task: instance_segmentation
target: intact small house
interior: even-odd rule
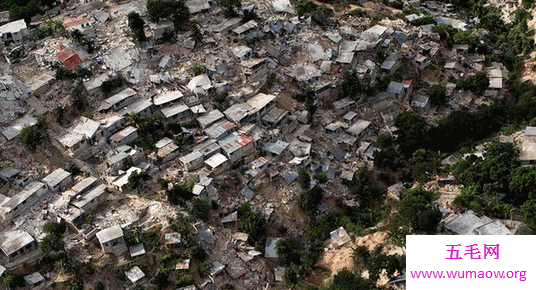
[[[362,138],[366,137],[370,133],[369,128],[369,127],[371,123],[370,121],[362,120],[358,120],[357,122],[353,124],[350,128],[347,129],[347,133],[357,138]]]
[[[179,153],[179,147],[173,143],[170,143],[157,150],[157,157],[162,158],[162,162],[167,162],[174,159]]]
[[[275,101],[276,97],[274,95],[259,93],[245,102],[254,109],[248,114],[251,115],[253,120],[260,120],[263,115],[275,106]]]
[[[105,253],[115,253],[120,254],[128,249],[124,240],[124,235],[122,230],[120,226],[116,225],[105,229],[100,231],[95,234],[102,248]]]
[[[39,286],[45,282],[45,278],[38,272],[34,272],[34,273],[24,276],[24,279],[28,286],[33,287]]]
[[[382,63],[381,68],[381,69],[390,74],[394,73],[400,66],[401,65],[401,61],[399,60],[403,57],[399,54],[396,53],[389,55],[386,60]]]
[[[128,115],[132,113],[136,113],[140,117],[149,115],[152,113],[153,105],[152,101],[148,99],[143,99],[135,102],[127,106],[123,111],[123,115]]]
[[[68,172],[61,168],[59,168],[54,171],[42,179],[42,182],[46,184],[48,188],[51,192],[58,192],[63,191],[69,187],[72,183],[73,181],[71,173]]]
[[[99,205],[100,203],[104,201],[106,197],[107,191],[106,185],[100,184],[91,190],[79,196],[73,201],[71,202],[73,206],[85,211],[88,211]]]
[[[0,26],[0,49],[1,49],[12,44],[18,45],[22,44],[24,40],[28,38],[29,34],[26,23],[23,18],[16,21],[10,22],[4,25]]]
[[[143,171],[139,168],[135,167],[131,167],[122,175],[118,177],[114,180],[112,181],[112,185],[118,190],[122,192],[127,189],[128,181],[128,179],[133,172],[135,171],[139,174]]]
[[[188,120],[188,119],[191,115],[191,111],[189,107],[187,105],[183,104],[178,104],[170,107],[164,108],[163,107],[160,111],[164,116],[166,119],[166,121],[171,123],[178,122],[183,122]]]
[[[67,152],[67,154],[74,156],[78,155],[81,152],[89,146],[89,141],[82,135],[71,131],[57,139],[58,141],[63,147]]]
[[[37,243],[33,237],[25,231],[21,230],[15,230],[11,231],[3,231],[0,235],[0,248],[5,256],[7,261],[14,261],[25,257],[29,254],[37,252]]]
[[[248,78],[249,81],[253,81],[258,79],[266,74],[268,69],[267,67],[267,63],[266,58],[261,58],[259,59],[252,59],[246,60],[241,62],[241,64],[244,69],[244,74],[249,77]]]
[[[237,39],[250,40],[256,38],[258,35],[258,24],[255,20],[251,20],[246,23],[232,30],[232,31],[231,35],[233,39]]]
[[[111,145],[117,147],[123,145],[127,145],[132,143],[136,141],[139,137],[139,136],[137,132],[137,128],[130,126],[129,126],[115,134],[111,136],[109,140]]]
[[[128,105],[133,103],[137,97],[137,93],[131,88],[128,88],[124,90],[103,101],[98,111],[107,111],[105,112],[113,111],[117,111]]]
[[[349,97],[341,99],[335,102],[333,102],[333,107],[336,112],[341,115],[343,115],[347,113],[347,112],[351,110],[355,110],[357,107],[356,102],[351,99]]]
[[[170,91],[163,93],[153,98],[153,102],[155,107],[161,108],[172,105],[173,104],[180,100],[183,96],[183,94],[179,91]]]
[[[2,222],[8,222],[10,221],[19,215],[27,208],[32,205],[42,196],[48,192],[48,188],[43,182],[34,181],[24,187],[24,188],[21,192],[16,195],[12,197],[7,201],[0,207],[0,216],[5,220]]]
[[[217,109],[198,117],[197,120],[201,128],[203,129],[207,128],[216,122],[220,120],[226,116],[218,110]]]
[[[225,138],[217,142],[223,150],[225,154],[229,159],[231,164],[232,164],[248,156],[252,156],[255,152],[255,148],[253,144],[253,139],[244,134],[239,134],[235,132],[235,133],[229,135]]]
[[[203,154],[204,158],[209,158],[213,155],[217,153],[221,153],[223,152],[220,146],[217,142],[217,140],[211,139],[209,139],[195,147],[195,150],[198,150]]]
[[[103,138],[107,138],[114,134],[124,127],[126,121],[124,117],[119,115],[113,115],[111,116],[100,120],[100,129],[97,133],[96,138],[97,142]]]
[[[174,31],[174,23],[171,21],[164,21],[166,22],[158,23],[150,23],[149,25],[153,32],[154,39],[157,40],[163,37],[164,33],[167,31]]]
[[[204,162],[211,171],[213,175],[218,175],[226,170],[230,167],[230,164],[229,159],[222,154],[220,153],[216,153],[211,157]]]
[[[190,153],[186,155],[179,158],[179,162],[180,161],[182,166],[188,171],[192,171],[201,168],[203,165],[204,158],[203,154],[199,151],[195,150]]]

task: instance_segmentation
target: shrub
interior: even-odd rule
[[[197,199],[193,201],[192,214],[196,217],[203,220],[204,221],[208,221],[210,217],[210,205],[207,201],[199,199]]]
[[[191,25],[190,36],[195,42],[201,42],[202,40],[202,34],[200,30],[198,25],[195,23]]]
[[[172,189],[168,189],[166,192],[169,202],[176,205],[180,204],[184,202],[184,200],[190,200],[193,196],[193,189],[194,183],[192,182],[186,182],[184,183],[174,184]]]
[[[192,70],[195,75],[199,75],[205,72],[205,70],[204,66],[200,64],[197,64],[192,67]]]
[[[86,99],[86,91],[81,79],[79,79],[73,88],[69,97],[69,100],[71,104],[71,106],[78,110],[80,110],[84,107]]]
[[[31,126],[27,126],[22,129],[19,138],[26,148],[33,151],[46,139],[47,135],[45,129],[38,125],[35,125]]]
[[[144,30],[144,26],[145,22],[141,19],[139,14],[133,11],[134,12],[131,12],[127,15],[128,19],[128,24],[132,31],[135,37],[138,41],[144,41],[146,40],[146,36]]]
[[[128,178],[128,180],[127,187],[130,189],[135,189],[139,187],[142,183],[142,181],[146,181],[150,179],[150,177],[148,173],[146,172],[142,172],[138,173],[138,171],[133,171]]]
[[[77,163],[69,163],[69,164],[65,169],[66,171],[70,173],[74,176],[76,176],[82,173],[81,169],[75,164]]]
[[[438,106],[443,105],[446,101],[446,91],[444,86],[440,85],[432,85],[428,90],[428,97],[430,98],[430,102],[434,105]]]
[[[298,172],[298,176],[297,181],[301,188],[305,190],[308,190],[310,187],[310,182],[311,182],[309,173],[307,171],[305,168],[300,168]]]
[[[61,36],[65,36],[68,34],[67,31],[61,22],[55,21],[53,21],[49,19],[45,19],[40,26],[36,29],[35,33],[36,37],[40,39],[53,35]]]
[[[326,174],[324,173],[326,172],[322,172],[320,173],[314,174],[313,178],[317,180],[318,182],[322,184],[327,182],[328,180],[328,178]]]
[[[210,274],[211,264],[207,262],[203,262],[198,265],[198,272],[200,276],[205,277],[203,276],[208,276]]]
[[[122,85],[127,83],[126,79],[120,74],[116,75],[116,76],[109,80],[105,81],[101,84],[101,89],[105,94],[109,94],[110,93],[115,89],[121,87]]]

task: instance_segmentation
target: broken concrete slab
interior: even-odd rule
[[[216,261],[212,263],[212,266],[209,272],[210,276],[214,276],[220,273],[225,269],[225,265],[217,261]]]
[[[130,271],[125,272],[126,277],[133,283],[135,283],[145,277],[145,275],[142,271],[138,266],[136,266],[129,270]]]
[[[143,242],[134,246],[130,247],[129,252],[130,252],[130,256],[134,258],[142,255],[146,253]]]
[[[273,0],[272,3],[273,8],[275,12],[282,13],[296,14],[295,10],[294,9],[289,0]]]
[[[221,222],[223,224],[235,222],[238,220],[237,211],[235,211],[222,219]]]
[[[281,238],[268,237],[266,240],[265,254],[265,258],[277,258],[279,257],[276,250],[276,244]]]

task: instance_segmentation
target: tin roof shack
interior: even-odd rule
[[[89,211],[97,206],[106,199],[107,191],[106,185],[100,184],[88,192],[78,196],[75,200],[71,202],[73,206],[85,211]]]
[[[23,19],[11,22],[4,25],[0,26],[0,49],[1,49],[12,44],[19,45],[25,40],[26,40],[29,34],[26,23]]]
[[[228,119],[238,125],[245,125],[245,124],[250,122],[252,116],[249,114],[255,109],[246,103],[237,103],[235,104],[234,104],[228,108],[223,112]]]
[[[74,197],[84,193],[96,184],[98,180],[97,178],[91,176],[84,179],[73,186],[69,189],[64,192],[63,191],[63,195],[68,195]]]
[[[206,160],[204,162],[212,173],[212,174],[216,176],[220,174],[226,170],[230,167],[230,164],[229,159],[222,154],[221,153],[217,153],[213,155],[213,156]]]
[[[225,117],[225,115],[218,110],[217,109],[198,117],[197,120],[199,124],[202,129],[206,129],[207,128],[216,122]]]
[[[169,106],[176,103],[177,102],[183,97],[183,94],[179,91],[169,91],[161,94],[153,98],[153,102],[155,107],[161,108]]]
[[[336,112],[341,115],[345,115],[348,111],[357,109],[357,103],[350,98],[348,97],[342,99],[335,102],[333,102],[333,107]]]
[[[47,186],[43,183],[36,181],[34,181],[29,184],[20,192],[16,195],[12,197],[1,206],[0,211],[0,215],[5,220],[2,222],[9,222],[13,219],[18,216],[27,208],[32,205],[42,196],[48,192]]]
[[[149,23],[149,27],[152,29],[153,33],[154,40],[157,40],[161,38],[166,31],[174,31],[174,23],[171,21],[163,21],[165,22],[157,23]]]
[[[33,253],[37,253],[37,244],[34,238],[25,231],[16,229],[18,230],[4,231],[0,232],[0,248],[5,256],[7,260],[11,262],[25,257],[29,254]]]
[[[179,162],[180,161],[182,166],[188,171],[192,171],[201,168],[203,165],[204,158],[203,154],[199,151],[195,150],[190,153],[179,158]]]
[[[42,182],[46,184],[48,188],[51,192],[58,192],[66,190],[72,183],[73,181],[71,173],[68,172],[61,168],[59,168],[54,171],[42,179]]]
[[[183,122],[188,120],[192,114],[191,110],[190,109],[187,105],[183,104],[177,104],[170,107],[162,108],[160,111],[164,116],[166,118],[166,122],[171,122],[169,123],[178,122]]]
[[[350,128],[347,129],[347,133],[359,139],[361,139],[367,137],[370,133],[370,128],[369,128],[371,123],[370,121],[362,120],[358,120],[357,122],[353,124]]]
[[[266,240],[265,251],[265,258],[279,258],[276,248],[277,240],[278,242],[281,238],[268,237]]]
[[[165,244],[168,247],[174,247],[179,245],[181,241],[181,237],[180,233],[175,232],[173,233],[166,233],[164,238]]]
[[[153,104],[151,100],[147,99],[143,99],[135,102],[127,106],[122,112],[123,115],[127,116],[132,113],[136,113],[137,114],[141,117],[142,116],[146,116],[151,114],[153,110]]]
[[[217,153],[223,153],[223,152],[221,148],[217,142],[218,141],[213,139],[209,139],[204,142],[198,145],[193,149],[195,150],[199,150],[203,155],[205,159],[206,159]]]
[[[12,183],[20,173],[20,170],[12,168],[7,168],[7,169],[1,172],[0,174],[0,178],[5,181],[9,183]]]
[[[280,125],[287,115],[288,111],[275,107],[274,107],[264,115],[261,119],[264,124],[271,126],[276,126]]]
[[[96,236],[105,254],[106,253],[113,253],[119,255],[126,251],[127,247],[124,238],[123,232],[120,226],[116,225],[102,230],[96,233]]]
[[[233,123],[226,120],[223,120],[219,122],[204,130],[204,133],[210,137],[211,139],[215,139],[218,140],[222,139],[232,132],[236,127],[237,126]]]
[[[492,89],[497,90],[501,90],[503,87],[503,77],[502,72],[501,70],[497,68],[493,68],[488,71],[487,75],[489,78],[489,88]]]
[[[268,142],[263,145],[262,150],[264,151],[273,157],[276,156],[281,156],[286,152],[286,148],[290,145],[290,143],[282,141],[283,140],[278,140],[275,142]]]
[[[103,101],[101,105],[98,110],[99,111],[104,112],[117,111],[128,105],[132,104],[138,96],[136,92],[132,88],[128,88],[118,93]]]
[[[40,285],[45,282],[45,278],[38,272],[35,272],[31,274],[23,277],[28,286],[33,287]]]
[[[473,211],[470,210],[462,214],[452,214],[444,219],[445,228],[452,234],[465,235],[477,235],[481,234],[502,235],[509,235],[512,233],[499,221],[495,222],[486,216],[479,217],[475,215]]]
[[[419,110],[424,111],[428,110],[429,109],[431,104],[429,100],[429,97],[415,94],[415,95],[412,96],[411,101],[411,106]]]
[[[407,95],[409,91],[409,90],[406,89],[403,83],[395,82],[396,81],[391,81],[386,91],[389,94],[393,95],[395,98],[400,99],[405,98]]]
[[[250,20],[250,21],[232,30],[231,37],[234,39],[241,39],[246,41],[251,40],[257,37],[258,37],[259,33],[258,28],[258,23],[254,20]]]
[[[115,147],[126,145],[130,144],[136,141],[139,137],[138,133],[137,132],[137,128],[130,126],[129,126],[115,134],[110,137],[110,144]]]
[[[158,149],[157,153],[157,157],[162,158],[162,162],[167,162],[172,160],[176,158],[180,152],[179,151],[179,147],[173,143],[170,143],[159,149]]]
[[[241,134],[234,132],[218,142],[218,143],[223,150],[225,154],[229,159],[231,164],[233,164],[247,157],[255,154],[255,148],[253,143],[253,139],[244,134]]]
[[[400,67],[402,55],[397,53],[392,53],[394,54],[389,55],[386,60],[382,63],[381,68],[381,69],[390,74],[392,74]]]

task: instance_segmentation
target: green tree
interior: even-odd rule
[[[408,156],[421,147],[423,147],[427,134],[427,130],[428,126],[425,119],[421,116],[415,113],[408,112],[404,112],[399,115],[395,118],[395,126],[398,128],[397,133],[396,143],[400,145],[401,152]]]
[[[150,177],[148,173],[146,172],[139,172],[135,170],[134,169],[128,178],[128,180],[127,187],[130,189],[135,189],[141,186],[143,181],[146,181],[150,179]]]
[[[210,205],[207,201],[199,199],[197,199],[193,201],[192,214],[196,217],[203,220],[204,221],[208,221],[210,218]]]
[[[387,135],[381,134],[377,137],[376,142],[376,147],[377,147],[381,149],[386,149],[392,146],[394,141],[392,137]]]
[[[323,197],[322,192],[323,194],[323,190],[318,186],[314,186],[312,189],[303,191],[300,195],[298,199],[299,203],[303,210],[307,212],[310,216],[314,216],[318,211],[318,206],[320,203]]]
[[[536,199],[529,199],[523,204],[521,208],[523,212],[524,216],[524,222],[527,227],[531,230],[532,234],[536,233]]]
[[[300,247],[297,241],[293,239],[287,238],[282,238],[277,241],[276,246],[276,250],[279,258],[279,262],[282,266],[289,267],[293,264],[296,265],[300,265],[301,263],[300,254],[298,250]]]
[[[190,13],[188,9],[183,0],[147,0],[147,8],[149,19],[153,22],[159,22],[165,19],[172,19],[175,25],[176,30],[184,23],[188,21]]]
[[[203,37],[198,25],[195,23],[193,23],[191,27],[190,33],[190,37],[197,43],[202,41],[202,37]]]
[[[442,217],[441,212],[437,209],[433,207],[431,203],[432,199],[431,192],[427,192],[420,187],[419,188],[413,189],[406,192],[398,205],[397,217],[400,222],[412,228],[417,233],[423,233],[432,234],[436,233],[438,224]]]
[[[183,200],[188,200],[192,199],[193,195],[193,189],[194,183],[192,182],[186,182],[182,183],[174,184],[172,188],[165,191],[167,195],[170,202],[171,203],[177,205],[177,204],[181,204],[185,201]]]
[[[358,274],[353,274],[350,270],[344,269],[337,273],[334,277],[332,282],[327,288],[327,290],[355,290],[359,289],[359,290],[363,289],[370,290],[379,290],[375,285],[374,281],[364,278],[363,278]]]
[[[239,207],[238,212],[238,218],[242,228],[249,236],[249,239],[255,243],[263,241],[266,236],[266,221],[262,213],[258,212],[253,212],[250,207],[249,203],[244,203]]]
[[[237,15],[235,8],[236,9],[241,7],[241,1],[239,0],[222,0],[221,4],[225,9],[225,16],[228,18],[236,17]]]
[[[65,117],[65,110],[63,106],[59,105],[53,109],[54,115],[55,113],[57,123],[61,125],[63,124],[63,121]]]
[[[428,89],[428,96],[432,104],[438,106],[445,104],[446,100],[446,91],[444,86],[437,84],[432,86]]]
[[[358,94],[362,92],[362,88],[356,70],[348,70],[343,73],[342,81],[340,87],[341,89],[342,97],[350,97],[354,98],[358,96]]]
[[[86,93],[87,93],[83,84],[82,80],[81,79],[76,82],[76,83],[71,92],[69,96],[69,100],[71,104],[71,106],[78,110],[80,110],[84,107],[86,100]]]
[[[27,126],[22,129],[19,138],[26,148],[33,151],[46,139],[47,135],[46,130],[40,126],[38,125],[34,125],[32,126]]]
[[[301,188],[305,190],[307,190],[310,188],[311,182],[311,178],[309,174],[305,168],[300,168],[298,171],[298,176],[297,181]]]
[[[286,283],[294,285],[298,283],[300,278],[299,271],[296,266],[289,266],[291,267],[286,267],[285,270],[283,278]]]
[[[146,36],[144,30],[144,26],[145,22],[141,19],[139,14],[138,13],[133,11],[134,12],[131,12],[127,15],[128,19],[128,24],[132,31],[135,37],[138,41],[144,41],[146,40]]]

